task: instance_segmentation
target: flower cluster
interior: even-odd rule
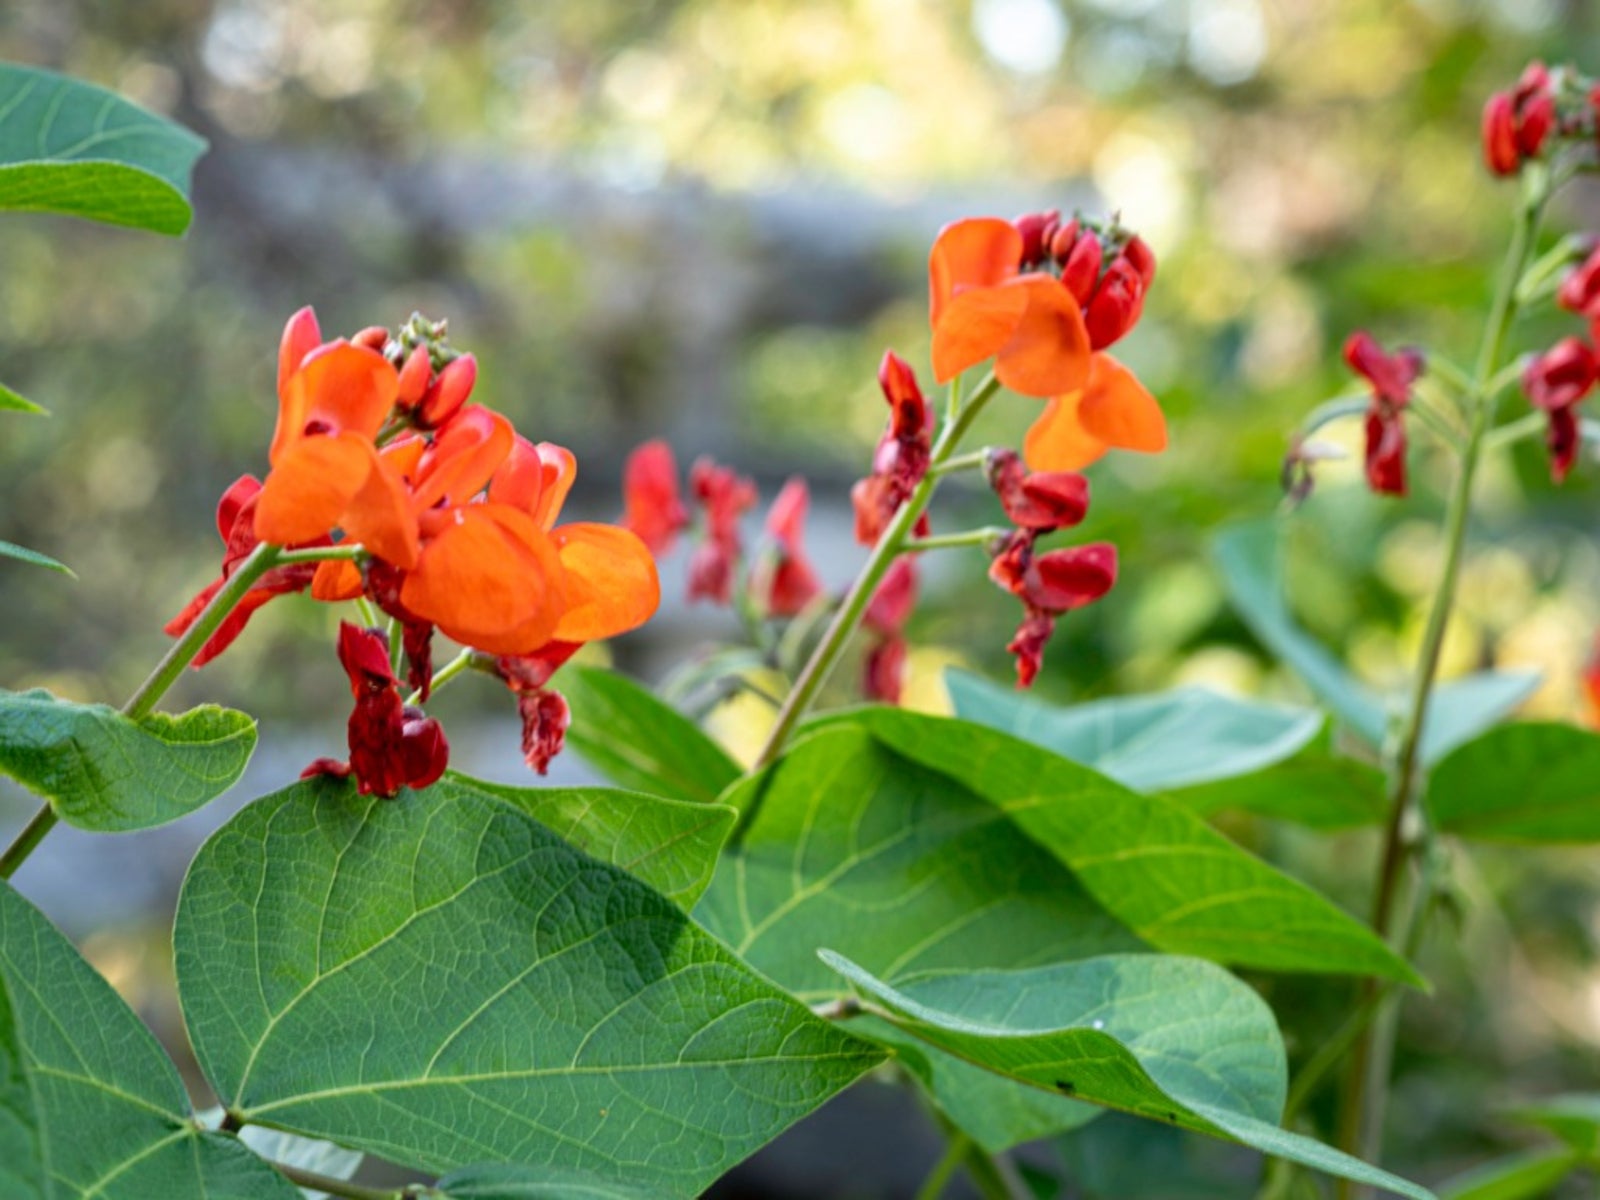
[[[1575,460],[1582,436],[1577,408],[1600,381],[1600,313],[1600,247],[1595,247],[1587,258],[1564,278],[1556,293],[1558,306],[1589,321],[1589,339],[1568,335],[1526,363],[1521,380],[1524,393],[1534,407],[1545,413],[1548,421],[1546,441],[1551,457],[1551,475],[1556,483],[1563,481]]]
[[[277,422],[265,481],[243,478],[226,492],[218,516],[226,547],[222,577],[202,591],[168,628],[181,634],[259,542],[292,549],[339,547],[344,553],[310,569],[300,562],[268,572],[209,643],[204,658],[214,657],[241,631],[250,613],[272,596],[309,588],[314,598],[331,602],[366,599],[394,621],[401,632],[410,683],[425,701],[432,680],[431,643],[435,630],[495,660],[500,675],[521,695],[521,663],[547,661],[551,647],[572,647],[634,629],[653,614],[660,600],[654,560],[641,538],[606,523],[557,523],[577,471],[574,456],[562,447],[523,439],[503,416],[469,401],[476,377],[475,361],[449,348],[443,326],[417,317],[395,335],[381,328],[325,343],[309,307],[291,317],[280,343]],[[394,735],[386,698],[382,715],[351,722],[351,767],[365,789],[387,794],[421,777],[398,763],[412,752]],[[356,634],[341,634],[341,655],[359,696],[388,694],[373,652]]]
[[[1112,447],[1155,453],[1166,447],[1165,420],[1157,402],[1129,370],[1104,351],[1136,325],[1155,274],[1155,257],[1143,241],[1114,224],[1102,228],[1079,218],[1062,225],[1057,211],[1025,215],[1014,222],[984,217],[956,222],[940,232],[930,255],[930,313],[934,375],[942,384],[990,358],[999,384],[1014,392],[1048,402],[1028,432],[1023,449],[1027,463],[1037,470],[1074,470],[1090,465]]]
[[[1019,687],[1028,688],[1035,679],[1058,616],[1101,599],[1115,583],[1117,567],[1116,547],[1104,542],[1038,552],[1035,543],[1044,535],[1080,524],[1089,512],[1089,486],[1086,477],[1074,472],[1028,472],[1014,450],[994,450],[988,454],[987,471],[989,481],[1014,529],[993,545],[989,578],[1022,601],[1025,616],[1007,650],[1015,656]]]
[[[1420,350],[1406,348],[1386,354],[1369,332],[1359,331],[1350,336],[1344,347],[1344,358],[1349,367],[1368,382],[1371,392],[1371,403],[1365,419],[1365,473],[1369,485],[1376,493],[1403,496],[1407,493],[1406,467],[1407,438],[1402,415],[1410,401],[1413,385],[1424,370],[1425,360]]]
[[[1527,163],[1550,157],[1554,150],[1568,145],[1586,154],[1594,154],[1600,134],[1600,84],[1567,65],[1551,70],[1538,60],[1528,65],[1513,89],[1494,93],[1485,104],[1482,116],[1483,157],[1491,173],[1503,177],[1517,175]]]

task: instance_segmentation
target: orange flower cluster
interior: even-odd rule
[[[326,343],[309,307],[289,320],[280,343],[277,424],[269,454],[271,470],[258,490],[242,481],[229,491],[224,578],[258,541],[288,548],[360,543],[361,561],[325,561],[309,577],[310,592],[321,601],[345,601],[365,595],[404,627],[412,684],[426,694],[431,674],[428,649],[433,630],[501,660],[502,677],[517,679],[516,660],[618,634],[643,624],[659,606],[655,561],[639,537],[618,525],[557,522],[577,470],[573,454],[551,443],[535,444],[518,435],[507,418],[469,401],[476,374],[475,362],[444,345],[441,329],[415,319],[397,338],[381,328]],[[307,586],[303,567],[290,576],[266,579],[251,594],[251,609],[274,594]],[[199,614],[193,603],[170,627],[179,632]]]
[[[998,382],[1013,392],[1048,401],[1023,443],[1025,459],[1034,470],[1076,470],[1097,460],[1111,447],[1155,453],[1166,447],[1165,419],[1157,402],[1130,371],[1104,351],[1136,324],[1155,271],[1155,259],[1143,241],[1114,227],[1102,231],[1079,219],[1062,226],[1057,212],[1030,214],[1013,222],[992,218],[966,219],[947,226],[937,238],[930,255],[930,313],[934,375],[942,383],[991,358]]]

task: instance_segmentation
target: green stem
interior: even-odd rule
[[[965,1165],[969,1177],[984,1200],[1032,1200],[1033,1194],[1010,1161],[1002,1155],[990,1155],[974,1142],[967,1147]]]
[[[929,466],[929,475],[942,476],[966,470],[986,468],[990,452],[989,448],[986,448],[951,457],[936,467]]]
[[[433,675],[430,687],[430,694],[436,694],[439,690],[458,676],[471,669],[487,669],[492,667],[492,657],[465,647],[457,656]],[[419,689],[410,694],[404,702],[407,706],[421,704],[421,690]]]
[[[1485,450],[1494,451],[1509,447],[1529,437],[1543,432],[1549,420],[1544,413],[1535,411],[1495,429],[1485,438]]]
[[[938,478],[931,468],[947,462],[978,415],[1000,388],[991,373],[966,403],[953,411],[931,452],[930,469],[887,526],[822,638],[794,684],[752,769],[757,771],[775,761],[810,708],[856,630],[873,595],[932,498]]]
[[[266,572],[280,565],[353,557],[362,552],[359,546],[328,547],[289,552],[263,542],[242,562],[183,635],[172,646],[120,709],[122,714],[136,721],[148,715],[249,590]],[[54,810],[46,803],[0,857],[0,879],[9,879],[58,822]]]
[[[908,539],[903,547],[907,552],[972,547],[986,547],[1007,536],[1010,531],[1000,527],[984,527],[956,533]]]
[[[1419,752],[1444,640],[1455,601],[1477,468],[1498,404],[1488,387],[1503,357],[1506,339],[1517,311],[1515,293],[1548,196],[1546,179],[1530,166],[1524,198],[1505,259],[1475,368],[1471,427],[1446,509],[1444,565],[1425,626],[1411,697],[1393,759],[1388,815],[1371,922],[1380,936],[1389,937],[1402,874],[1415,849],[1407,827],[1421,816],[1413,806],[1419,774]],[[1339,1141],[1342,1148],[1371,1160],[1376,1158],[1389,1082],[1385,1065],[1391,1057],[1395,1022],[1381,1020],[1361,1037],[1351,1058],[1340,1114]],[[1350,1180],[1340,1180],[1338,1195],[1346,1200],[1366,1192]],[[1377,985],[1368,983],[1368,995],[1377,994]]]
[[[958,1131],[949,1139],[944,1153],[934,1166],[917,1192],[914,1200],[937,1200],[941,1196],[955,1173],[962,1165],[972,1144],[970,1138]]]
[[[302,1188],[352,1200],[400,1200],[405,1194],[404,1190],[372,1188],[324,1175],[285,1163],[270,1162],[271,1166],[293,1183]]]

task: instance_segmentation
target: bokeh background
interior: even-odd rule
[[[828,581],[842,586],[857,563],[845,499],[883,424],[873,369],[885,346],[926,364],[925,249],[945,220],[1055,206],[1117,211],[1156,248],[1161,269],[1145,321],[1120,351],[1164,402],[1174,444],[1161,458],[1115,457],[1094,469],[1096,505],[1083,534],[1121,545],[1124,574],[1111,600],[1062,624],[1040,690],[1081,699],[1197,681],[1272,697],[1302,695],[1230,614],[1207,550],[1215,528],[1277,509],[1279,460],[1300,417],[1350,387],[1337,350],[1353,327],[1470,359],[1507,222],[1512,189],[1487,179],[1476,152],[1478,105],[1534,55],[1600,68],[1600,5],[1576,0],[558,0],[7,0],[0,8],[0,57],[81,75],[186,123],[213,142],[195,177],[196,223],[182,242],[39,216],[0,220],[0,376],[55,415],[0,423],[0,536],[64,558],[78,580],[0,563],[0,681],[91,701],[123,698],[167,644],[159,627],[216,569],[212,506],[234,476],[265,467],[278,333],[292,310],[314,303],[329,333],[429,313],[480,359],[480,394],[533,436],[569,444],[582,462],[577,509],[614,517],[623,452],[648,436],[740,465],[771,495],[792,472],[812,481],[814,552]],[[1475,858],[1462,929],[1435,963],[1441,998],[1410,1006],[1396,1107],[1395,1160],[1433,1179],[1514,1142],[1495,1106],[1562,1088],[1600,1088],[1600,861],[1586,853]],[[1536,664],[1547,673],[1528,713],[1586,720],[1577,679],[1600,619],[1595,462],[1557,491],[1534,444],[1488,463],[1483,511],[1445,670]],[[1328,464],[1298,523],[1292,587],[1302,619],[1380,687],[1403,679],[1437,565],[1437,497],[1449,465],[1425,448],[1413,458],[1415,497],[1401,504],[1367,499],[1354,462]],[[164,938],[177,882],[210,814],[155,835],[99,840],[60,833],[19,878],[160,1028],[175,1033]],[[174,692],[172,705],[214,698],[261,714],[264,746],[246,787],[271,788],[341,742],[346,692],[330,648],[334,616],[306,601],[271,605],[229,654]],[[983,582],[979,557],[941,560],[914,625],[913,702],[937,706],[939,670],[953,661],[1004,675],[1015,603]],[[1215,1153],[1168,1131],[1105,1120],[1065,1146],[1082,1196],[1240,1196],[1239,1178],[1185,1191],[1180,1163]],[[682,561],[672,560],[662,618],[612,648],[620,664],[654,681],[683,656],[741,635],[731,614],[681,604]],[[508,698],[481,679],[442,698],[459,766],[519,778]],[[1362,836],[1315,843],[1277,827],[1232,830],[1359,905],[1373,848]],[[1274,983],[1274,1000],[1306,1049],[1337,1020],[1345,988]],[[773,1195],[895,1194],[849,1170],[824,1183],[785,1166],[760,1185]],[[991,520],[985,495],[974,487],[940,502],[942,528]],[[984,439],[1013,440],[1034,408],[1019,400],[992,413]],[[1600,228],[1600,197],[1572,192],[1557,224]],[[747,701],[715,719],[736,745],[763,715]],[[1518,334],[1529,350],[1567,330],[1549,313]],[[0,793],[0,833],[27,810],[13,790]]]

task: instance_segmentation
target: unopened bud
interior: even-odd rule
[[[1023,245],[1021,266],[1028,267],[1039,264],[1048,254],[1052,238],[1059,224],[1060,211],[1053,209],[1041,212],[1026,214],[1017,218],[1013,223],[1022,237]]]
[[[467,354],[454,359],[442,368],[426,391],[417,409],[416,420],[423,428],[438,428],[460,409],[472,392],[476,378],[476,361],[473,355]]]
[[[382,353],[389,339],[389,330],[379,326],[372,326],[363,329],[350,339],[352,344]]]
[[[428,349],[424,346],[416,346],[406,359],[400,371],[396,405],[404,411],[412,411],[422,402],[432,377],[432,365]]]

